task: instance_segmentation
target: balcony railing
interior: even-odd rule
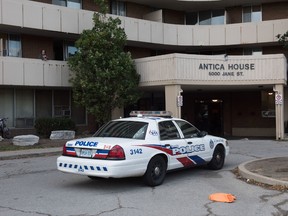
[[[69,68],[66,62],[62,61],[55,61],[51,60],[47,61],[43,61],[38,59],[18,58],[14,57],[0,57],[0,85],[28,86],[67,87],[71,86],[69,82]]]
[[[288,19],[265,21],[257,23],[245,23],[209,26],[199,26],[166,24],[164,23],[126,17],[119,17],[122,21],[122,25],[128,37],[128,41],[141,42],[156,44],[183,46],[211,46],[268,43],[277,41],[276,35],[285,33],[288,28]],[[22,0],[0,0],[0,25],[11,26],[58,32],[72,34],[79,34],[85,29],[90,29],[93,25],[92,16],[93,18],[93,11],[80,10],[32,1]]]

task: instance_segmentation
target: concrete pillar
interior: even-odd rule
[[[284,138],[284,86],[280,84],[279,85],[275,85],[273,89],[275,93],[275,107],[276,133],[276,140],[283,140]]]
[[[165,105],[166,111],[171,111],[173,115],[173,117],[180,118],[181,118],[181,107],[177,106],[177,96],[182,93],[181,85],[167,85],[169,86],[165,86]]]

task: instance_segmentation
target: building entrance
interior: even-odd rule
[[[195,100],[195,115],[196,119],[195,126],[202,130],[206,131],[210,134],[214,135],[223,136],[223,101],[218,99],[215,99],[211,100]]]

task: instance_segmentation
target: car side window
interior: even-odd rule
[[[158,127],[159,125],[160,139],[161,140],[166,140],[175,139],[179,139],[180,137],[180,135],[176,127],[172,121],[162,121],[164,122],[159,122]]]
[[[188,122],[178,120],[176,121],[175,121],[180,128],[184,136],[184,138],[188,138],[197,137],[199,133],[199,130],[194,126],[188,123]]]

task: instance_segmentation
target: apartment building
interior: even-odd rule
[[[217,135],[249,137],[259,136],[275,137],[284,140],[288,119],[287,62],[288,52],[279,45],[276,36],[288,31],[288,2],[284,0],[241,0],[237,1],[225,0],[214,1],[139,0],[116,1],[110,0],[109,3],[111,16],[119,16],[128,38],[126,50],[132,53],[138,73],[142,76],[139,87],[145,94],[132,109],[153,110],[171,110],[175,116],[183,118],[193,123],[201,129]],[[97,5],[91,0],[0,0],[0,117],[9,117],[8,126],[22,133],[32,130],[35,119],[42,117],[71,117],[82,130],[94,131],[93,119],[88,116],[84,107],[78,107],[73,102],[67,60],[76,50],[74,44],[83,30],[93,27],[92,17],[94,12],[98,10]],[[113,112],[114,117],[125,116],[132,108],[126,108]],[[41,58],[42,49],[46,51],[47,60]]]

